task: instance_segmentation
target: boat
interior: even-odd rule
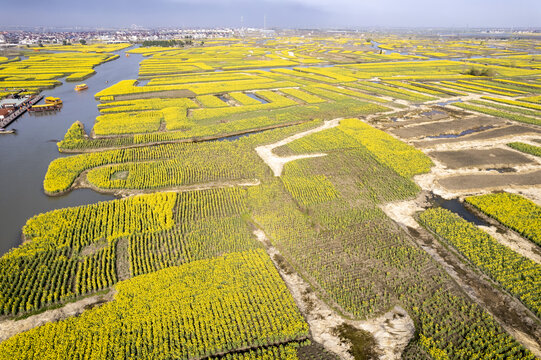
[[[45,98],[45,104],[57,105],[61,105],[62,104],[62,100],[59,98],[50,96]]]
[[[35,112],[54,111],[59,110],[63,107],[61,102],[56,104],[49,103],[37,105],[33,105],[27,109],[30,112]]]
[[[3,129],[5,128],[0,128],[0,134],[15,134],[16,130],[15,129],[9,130]]]
[[[83,90],[88,89],[88,86],[85,84],[78,84],[80,85],[76,85],[75,88],[76,91],[80,91]]]
[[[126,52],[126,57],[129,57],[131,55],[127,53]]]

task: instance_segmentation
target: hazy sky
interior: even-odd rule
[[[246,27],[263,27],[263,16],[267,17],[267,27],[295,28],[320,27],[326,28],[383,26],[388,27],[485,27],[489,26],[522,27],[541,26],[541,0],[250,0],[68,0],[30,0],[18,1],[0,0],[1,12],[10,16],[1,16],[0,25],[93,26],[128,26],[132,24],[151,27],[169,26],[188,27],[240,27],[242,15]]]

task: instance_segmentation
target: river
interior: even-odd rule
[[[50,90],[43,91],[42,95],[60,97],[65,105],[59,112],[50,114],[31,114],[27,112],[7,128],[18,130],[15,135],[0,135],[0,255],[21,244],[21,228],[29,218],[37,214],[60,208],[95,203],[99,201],[110,200],[114,197],[97,193],[89,189],[79,189],[59,197],[49,197],[44,194],[42,184],[49,162],[62,155],[57,150],[56,141],[62,139],[70,125],[77,120],[81,121],[87,130],[91,129],[96,118],[99,114],[94,94],[121,80],[137,78],[139,62],[143,59],[141,55],[136,54],[126,57],[124,51],[114,52],[121,56],[117,59],[100,65],[95,68],[96,74],[84,81],[89,86],[88,90],[77,92],[73,90],[76,83],[62,81],[62,85]]]

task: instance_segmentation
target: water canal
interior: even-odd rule
[[[57,150],[56,141],[62,139],[69,126],[77,120],[81,121],[89,132],[98,114],[97,102],[94,98],[95,93],[121,80],[128,79],[136,79],[138,74],[138,65],[143,56],[131,54],[129,58],[125,56],[125,51],[118,51],[119,58],[95,67],[96,74],[84,81],[90,89],[79,92],[74,91],[75,83],[62,81],[62,85],[50,90],[42,91],[42,95],[60,97],[65,105],[59,112],[43,114],[31,114],[27,112],[9,126],[9,129],[17,129],[16,135],[0,135],[0,256],[21,243],[21,229],[27,219],[34,215],[55,209],[92,203],[112,199],[114,197],[97,193],[89,189],[80,189],[59,197],[49,197],[44,194],[42,184],[49,162],[62,155]]]

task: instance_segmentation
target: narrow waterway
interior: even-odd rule
[[[123,79],[136,79],[138,74],[138,65],[142,58],[141,54],[126,57],[124,51],[116,52],[120,57],[116,60],[105,63],[96,67],[96,74],[84,81],[90,89],[79,92],[74,91],[75,83],[62,81],[63,85],[41,93],[46,96],[60,97],[64,103],[63,109],[56,113],[38,114],[25,113],[7,128],[17,130],[15,135],[0,135],[0,256],[21,243],[21,229],[27,219],[37,214],[60,208],[87,204],[112,199],[114,197],[100,194],[88,189],[81,189],[59,197],[49,197],[44,194],[42,184],[49,162],[62,155],[58,153],[56,141],[62,139],[70,125],[77,120],[81,121],[87,130],[91,129],[98,114],[97,102],[94,98],[95,93]]]
[[[432,193],[432,197],[428,200],[436,207],[441,207],[450,211],[458,215],[464,219],[476,225],[485,226],[491,226],[487,222],[466,208],[463,203],[457,198],[452,199],[448,200]]]

